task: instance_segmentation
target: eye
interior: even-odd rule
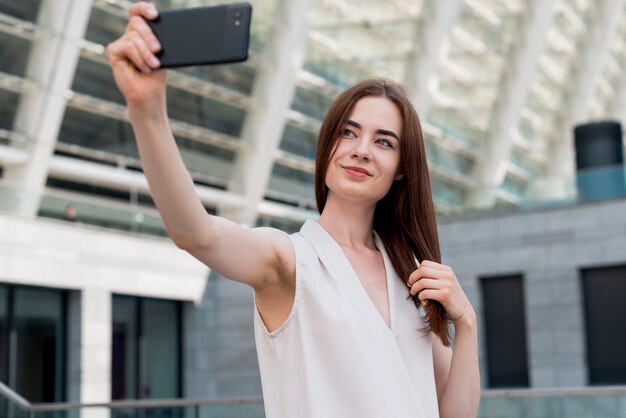
[[[350,129],[344,129],[342,132],[342,137],[346,137],[348,138],[353,137],[351,138],[356,138],[356,136],[355,132]]]
[[[380,139],[376,140],[376,143],[381,145],[385,147],[392,148],[393,148],[393,145],[391,141],[384,139]]]

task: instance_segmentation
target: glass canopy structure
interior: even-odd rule
[[[574,124],[599,119],[622,120],[626,112],[626,19],[624,0],[510,0],[254,0],[250,59],[245,63],[175,70],[169,75],[168,104],[172,130],[206,209],[249,225],[272,225],[293,231],[305,218],[316,216],[313,182],[316,135],[329,103],[338,92],[355,81],[376,75],[402,82],[413,101],[423,125],[437,211],[443,215],[499,206],[516,206],[538,197],[559,197],[571,192],[559,180],[573,175],[574,165],[571,131]],[[121,0],[0,0],[0,163],[3,186],[15,191],[2,207],[29,216],[61,216],[66,202],[83,199],[138,205],[154,216],[122,97],[116,89],[104,52],[105,46],[123,32],[130,2]],[[160,9],[208,5],[226,0],[157,0]],[[61,201],[45,197],[61,189]],[[98,206],[92,204],[83,206],[85,214]]]

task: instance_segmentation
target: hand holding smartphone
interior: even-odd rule
[[[161,63],[161,68],[170,68],[187,66],[228,63],[246,61],[248,54],[249,38],[252,8],[250,3],[237,3],[225,5],[161,11],[155,20],[146,20],[161,44],[161,49],[156,55]]]

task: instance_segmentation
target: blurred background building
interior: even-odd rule
[[[246,63],[181,69],[169,74],[168,105],[172,129],[206,210],[250,226],[267,225],[296,232],[305,219],[317,217],[312,183],[317,130],[332,98],[351,83],[374,75],[402,82],[414,103],[423,125],[445,262],[454,267],[479,315],[483,398],[482,416],[626,416],[626,336],[626,210],[621,123],[626,117],[626,0],[254,0],[250,58]],[[219,278],[170,242],[151,200],[121,96],[114,83],[103,48],[125,29],[129,1],[113,0],[0,0],[0,380],[31,402],[104,402],[123,399],[261,396],[252,328],[252,294],[248,288]],[[608,130],[582,135],[575,153],[574,126],[608,120]],[[226,3],[222,0],[158,0],[159,9]],[[599,157],[585,145],[609,138]],[[258,403],[248,411],[250,417],[260,410]]]

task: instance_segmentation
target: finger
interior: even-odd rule
[[[443,264],[428,260],[424,260],[423,262],[422,260],[421,266],[432,268],[439,270],[448,271],[452,271],[451,267],[448,266]]]
[[[140,58],[135,47],[130,40],[125,37],[123,37],[107,45],[106,52],[108,58],[112,66],[116,66],[120,62],[126,64],[130,63],[134,64],[136,68],[139,68],[142,64],[140,60],[138,62],[137,58]]]
[[[423,278],[415,283],[410,290],[410,294],[413,295],[417,294],[421,291],[425,289],[441,289],[442,285],[441,281],[439,281],[432,279]]]
[[[142,16],[150,20],[155,19],[158,15],[158,11],[155,5],[150,2],[143,1],[132,4],[129,8],[129,17],[138,16]]]
[[[119,41],[118,40],[119,44],[115,46],[116,51],[112,52],[116,57],[122,57],[133,64],[137,70],[147,73],[150,72],[150,67],[144,61],[135,44],[131,39],[126,38]]]
[[[143,65],[147,66],[150,69],[158,69],[160,66],[160,62],[149,49],[139,34],[133,32],[128,35],[131,41],[134,45],[137,52],[138,52]]]
[[[149,48],[153,52],[159,51],[161,47],[159,42],[157,38],[151,28],[144,19],[138,16],[132,16],[129,21],[127,28],[127,32],[133,31],[138,33],[144,42]]]
[[[418,299],[422,301],[431,300],[438,300],[438,292],[435,290],[428,289],[421,291],[418,295]]]
[[[450,279],[454,276],[450,271],[446,270],[441,270],[426,266],[422,265],[410,275],[407,284],[411,286],[418,281],[424,278],[443,279]]]
[[[418,268],[411,273],[407,281],[407,285],[410,287],[416,282],[420,279],[421,279],[423,275],[422,272]]]
[[[417,270],[420,270],[422,277],[439,278],[443,278],[448,277],[450,276],[448,271],[430,267],[421,267]]]

